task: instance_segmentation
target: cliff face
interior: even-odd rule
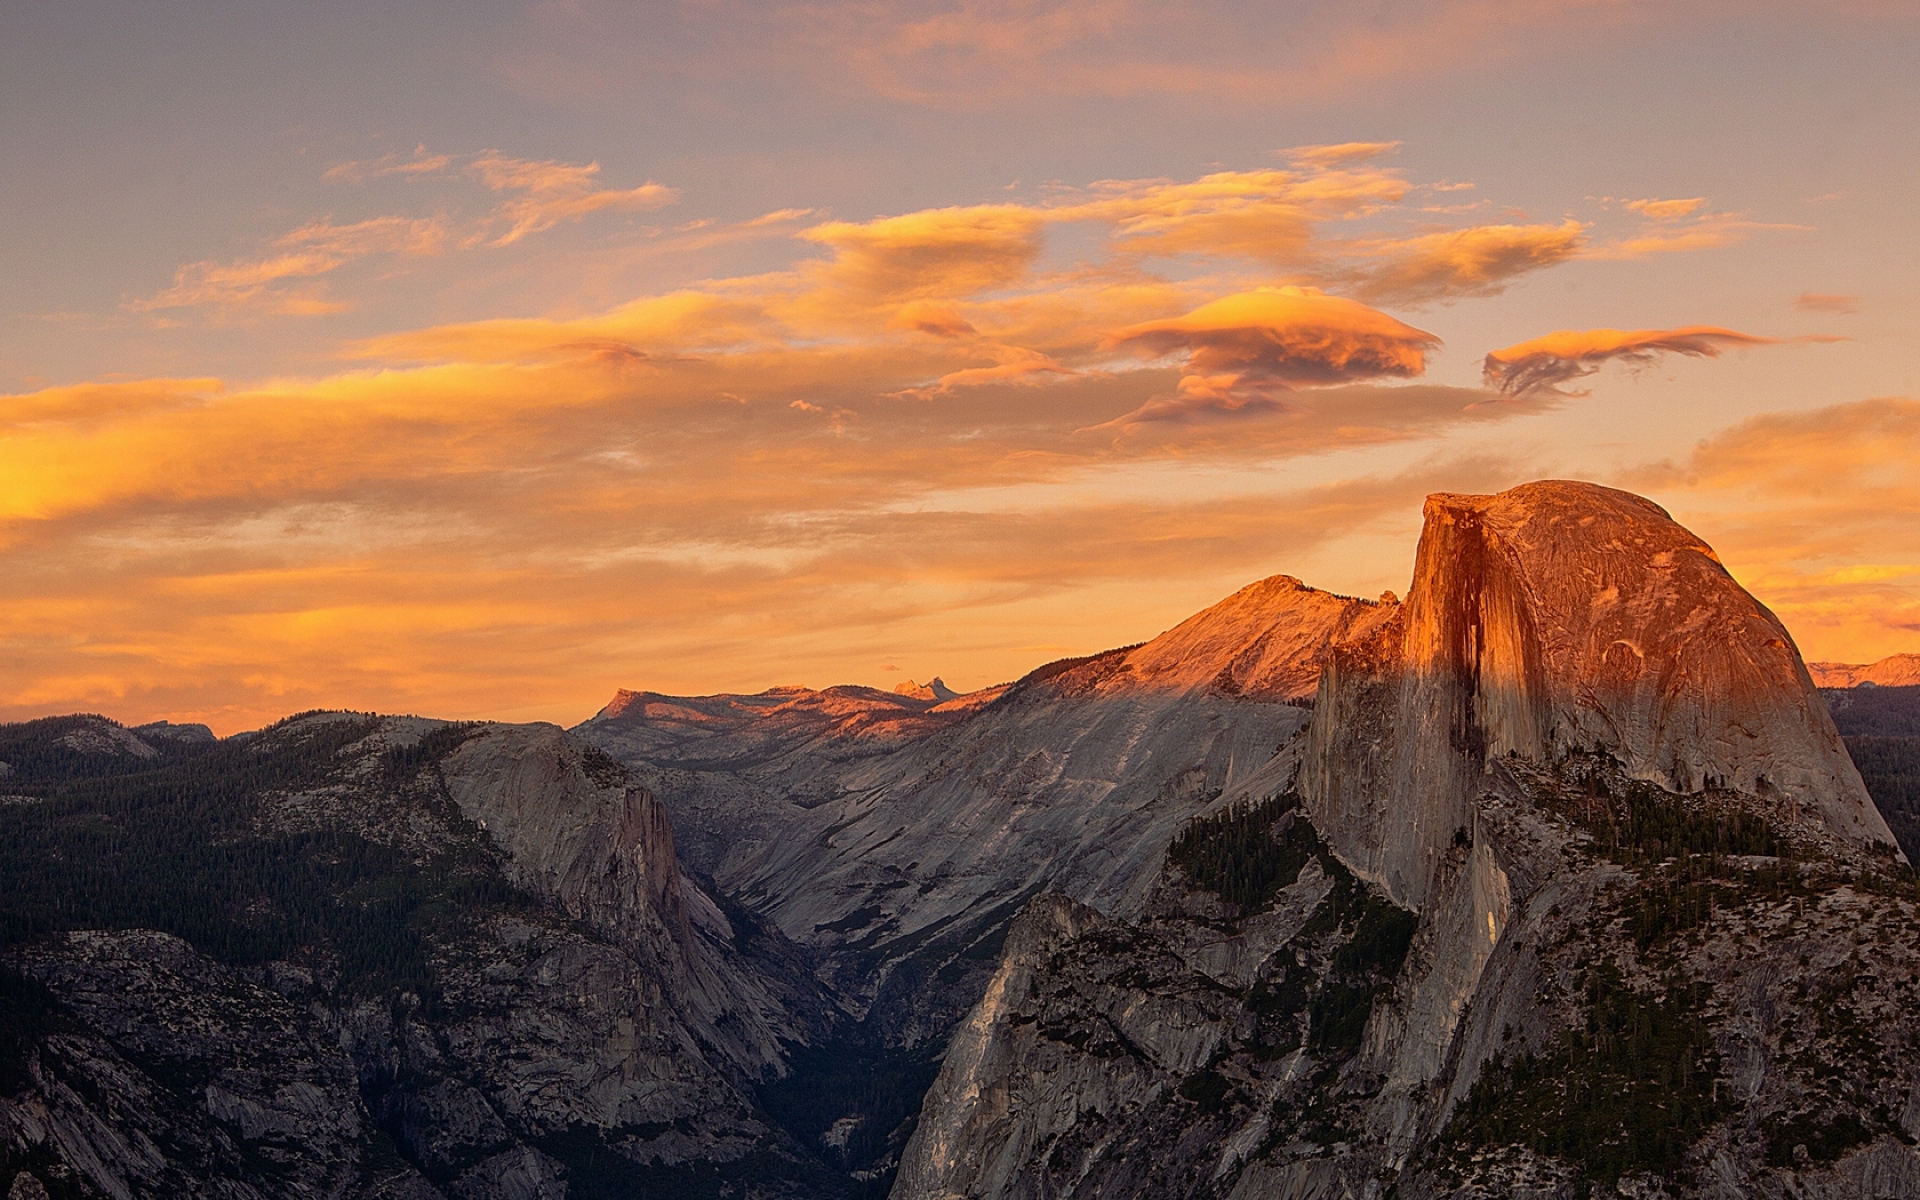
[[[559,729],[317,714],[285,722],[243,743],[162,747],[143,759],[105,733],[74,750],[64,725],[15,739],[17,804],[0,813],[6,942],[0,945],[0,1176],[23,1170],[64,1196],[541,1197],[714,1186],[730,1177],[746,1196],[825,1175],[757,1106],[756,1090],[834,1020],[829,1001],[768,929],[723,911],[678,869],[664,810],[626,769]]]
[[[1243,784],[1306,722],[1306,709],[1286,702],[1309,695],[1329,647],[1377,627],[1395,607],[1321,592],[1281,575],[1242,590],[1145,644],[1041,668],[1008,688],[937,704],[862,689],[833,689],[858,708],[833,726],[807,716],[805,753],[793,752],[789,738],[800,728],[801,713],[821,714],[827,693],[783,693],[785,702],[761,707],[764,728],[743,720],[739,697],[680,702],[671,706],[629,693],[580,729],[581,735],[643,770],[671,810],[684,854],[724,890],[772,918],[793,939],[823,949],[830,972],[852,994],[868,1001],[887,985],[905,956],[930,952],[929,973],[948,965],[984,936],[999,936],[1021,901],[1041,891],[1058,891],[1115,912],[1138,909],[1174,828],[1224,791]],[[672,740],[696,713],[724,704],[730,725],[723,739]],[[983,981],[988,961],[967,959],[968,1004]],[[886,717],[886,736],[900,743],[875,743],[875,713]]]
[[[1340,851],[1399,900],[1417,907],[1429,901],[1437,857],[1469,819],[1468,803],[1487,762],[1508,754],[1548,761],[1579,750],[1613,755],[1631,775],[1686,794],[1719,785],[1781,802],[1856,845],[1892,842],[1783,626],[1728,575],[1710,548],[1645,499],[1595,485],[1547,480],[1493,496],[1437,495],[1429,498],[1409,601],[1395,623],[1336,653],[1321,683],[1300,790]]]
[[[1136,917],[1119,920],[1043,897],[1019,921],[985,998],[963,1024],[906,1155],[896,1196],[1488,1196],[1878,1196],[1920,1191],[1920,883],[1899,858],[1783,628],[1727,576],[1707,548],[1645,500],[1590,485],[1544,482],[1491,497],[1434,496],[1407,605],[1330,656],[1308,733],[1264,768],[1242,807],[1191,825]]]
[[[1113,913],[1140,911],[1174,830],[1198,811],[1264,784],[1277,748],[1295,736],[1309,716],[1301,705],[1332,642],[1377,625],[1395,606],[1331,595],[1278,577],[1252,585],[1144,645],[1047,665],[1011,685],[939,702],[854,688],[674,701],[628,693],[578,732],[635,768],[667,804],[682,856],[726,894],[765,916],[810,952],[821,974],[864,1020],[795,1079],[813,1110],[837,1109],[821,1124],[829,1143],[852,1170],[885,1176],[949,1032],[987,985],[1010,921],[1029,897],[1053,891]],[[879,1083],[827,1091],[845,1062],[871,1063]]]

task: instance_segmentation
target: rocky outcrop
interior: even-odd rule
[[[939,704],[960,698],[961,694],[948,687],[941,678],[937,676],[924,685],[909,679],[894,687],[893,694],[931,702]]]
[[[1374,603],[1311,588],[1291,576],[1276,575],[1248,586],[1143,645],[1098,656],[1047,676],[1054,689],[1106,695],[1149,692],[1185,694],[1208,691],[1260,701],[1298,701],[1314,696],[1322,668],[1333,646],[1367,636],[1392,617],[1398,607],[1391,593]]]
[[[0,949],[0,1184],[21,1169],[64,1196],[560,1197],[596,1189],[648,1193],[729,1184],[746,1197],[826,1174],[758,1109],[755,1090],[834,1021],[831,1002],[772,932],[743,914],[730,915],[679,871],[663,810],[624,767],[555,727],[478,725],[336,713],[304,716],[180,761],[180,774],[129,755],[120,778],[59,744],[64,725],[18,735],[25,786],[53,796],[10,818],[1,902],[10,941]],[[46,922],[64,895],[84,919],[115,925],[160,921],[177,931],[72,928],[19,941],[22,925]],[[113,843],[95,841],[103,811],[112,814]],[[61,769],[95,772],[72,791]]]
[[[1176,825],[1250,778],[1306,722],[1305,697],[1333,643],[1376,629],[1397,606],[1333,595],[1279,576],[1252,585],[1143,645],[1044,666],[981,705],[966,696],[932,706],[897,696],[839,688],[766,704],[725,696],[673,705],[628,693],[577,732],[638,768],[660,789],[688,859],[726,891],[771,917],[789,937],[825,950],[831,977],[865,1001],[892,985],[926,1000],[919,972],[890,983],[895,965],[919,955],[929,975],[951,966],[984,937],[996,938],[1026,897],[1052,890],[1110,911],[1138,910]],[[722,735],[674,743],[662,722],[684,719],[679,713],[762,713],[764,733],[741,721]],[[835,725],[809,724],[804,754],[787,743],[804,713],[822,713],[835,692],[858,710]],[[874,715],[918,703],[910,725],[891,717],[887,737],[903,740],[876,750]],[[961,1008],[978,993],[991,959],[965,960]]]
[[[233,1197],[334,1197],[372,1180],[364,1152],[369,1123],[352,1063],[323,1026],[285,998],[234,973],[167,934],[137,932],[72,934],[29,948],[14,965],[35,987],[14,983],[8,996],[14,1020],[42,1027],[13,1068],[27,1087],[0,1101],[0,1156],[32,1163],[48,1183],[118,1197],[206,1194],[216,1178]],[[382,1173],[381,1185],[427,1182],[400,1163]]]
[[[667,805],[681,855],[730,898],[764,915],[813,955],[819,973],[862,1015],[857,1044],[837,1048],[836,1057],[885,1063],[888,1077],[909,1078],[936,1055],[954,1025],[987,986],[1010,921],[1031,896],[1052,892],[1111,913],[1138,913],[1175,829],[1197,812],[1265,787],[1276,772],[1274,750],[1293,739],[1309,717],[1303,702],[1331,644],[1376,627],[1396,605],[1339,597],[1278,576],[1247,588],[1144,645],[1046,665],[1013,684],[942,701],[852,689],[677,700],[627,693],[576,732],[635,768]],[[896,1149],[910,1127],[872,1111],[848,1111],[824,1136],[880,1139]],[[902,1083],[899,1097],[907,1117],[917,1108],[918,1092]],[[855,1170],[885,1172],[885,1160],[850,1161]]]
[[[1491,497],[1434,496],[1407,605],[1331,654],[1307,735],[1264,767],[1254,803],[1197,825],[1134,919],[1034,902],[952,1050],[906,1158],[896,1196],[1460,1196],[1899,1196],[1920,1182],[1915,1097],[1920,1096],[1919,896],[1781,625],[1728,577],[1708,549],[1646,500],[1590,485],[1544,482]],[[1327,889],[1312,898],[1297,831],[1311,826]],[[1125,1022],[1156,1004],[1191,1006],[1156,1029]],[[1279,938],[1224,948],[1271,912]],[[1264,900],[1247,887],[1269,870],[1298,875]],[[1204,1046],[1198,1058],[1167,1053],[1183,1031]],[[1211,909],[1196,889],[1255,904]]]
[[[1849,664],[1830,662],[1814,662],[1807,664],[1812,678],[1819,688],[1850,688],[1863,686],[1896,687],[1920,685],[1920,654],[1905,653],[1892,655],[1870,664]]]
[[[1733,580],[1709,547],[1643,498],[1590,484],[1547,480],[1491,496],[1430,496],[1407,605],[1391,624],[1335,653],[1321,682],[1300,785],[1309,807],[1342,854],[1402,902],[1418,907],[1430,901],[1443,848],[1470,823],[1469,803],[1488,762],[1509,754],[1545,761],[1588,750],[1614,756],[1634,776],[1686,794],[1719,785],[1779,800],[1853,844],[1892,843],[1783,625]]]

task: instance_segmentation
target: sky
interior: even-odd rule
[[[1784,619],[1808,659],[1858,662],[1920,649],[1920,240],[1920,4],[1558,0],[1280,3],[976,0],[164,4],[0,1],[0,720],[76,711],[246,729],[313,707],[577,723],[623,688],[686,694],[943,678],[961,691],[1010,680],[1051,659],[1144,640],[1250,581],[1281,572],[1348,595],[1406,590],[1424,495],[1579,477],[1649,495],[1714,546],[1735,576]]]

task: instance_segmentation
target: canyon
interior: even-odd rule
[[[1431,496],[1406,600],[1341,597],[1276,574],[1138,645],[1045,665],[1008,684],[956,696],[943,682],[693,697],[626,691],[574,730],[318,712],[224,740],[199,727],[62,716],[0,729],[0,1180],[23,1196],[734,1197],[1906,1196],[1920,1190],[1920,887],[1913,874],[1920,698],[1896,662],[1804,665],[1789,633],[1696,538],[1646,499],[1590,484],[1547,480],[1491,496]]]

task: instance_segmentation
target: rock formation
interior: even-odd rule
[[[0,1185],[9,1196],[574,1197],[633,1194],[871,1199],[899,1168],[895,1197],[1252,1197],[1908,1196],[1920,1185],[1920,896],[1786,632],[1694,538],[1646,500],[1591,485],[1548,481],[1493,496],[1433,496],[1407,603],[1335,597],[1281,575],[1255,584],[1144,644],[1046,665],[1012,684],[955,697],[941,684],[686,698],[627,691],[578,731],[319,712],[219,742],[198,728],[73,716],[0,728]],[[1889,797],[1919,777],[1906,688],[1828,693]]]
[[[825,1173],[757,1108],[756,1090],[835,1020],[831,1003],[770,931],[722,907],[680,872],[664,811],[623,766],[553,726],[473,725],[315,713],[213,749],[165,742],[143,759],[88,722],[87,761],[73,762],[73,729],[58,725],[6,739],[22,768],[11,784],[39,797],[4,827],[8,943],[0,953],[0,1160],[68,1196],[563,1197],[582,1187],[680,1190],[727,1177],[793,1182]],[[45,922],[57,895],[81,899],[48,933],[21,939],[21,920]],[[87,840],[103,805],[120,829],[111,848]],[[77,886],[63,864],[104,854],[92,882]]]
[[[1920,654],[1906,653],[1892,655],[1870,664],[1849,664],[1830,662],[1817,662],[1806,664],[1814,681],[1820,688],[1850,688],[1867,685],[1889,687],[1920,685]]]
[[[909,679],[892,689],[894,694],[932,702],[938,704],[959,698],[961,694],[954,692],[940,677],[935,677],[925,685],[919,684]]]
[[[1543,761],[1586,750],[1616,756],[1631,775],[1686,794],[1718,785],[1783,801],[1851,842],[1891,844],[1891,836],[1868,795],[1783,625],[1729,576],[1712,550],[1644,498],[1590,484],[1547,480],[1491,496],[1439,495],[1428,498],[1412,588],[1403,615],[1372,638],[1341,647],[1322,680],[1300,790],[1339,851],[1404,904],[1425,904],[1443,848],[1469,823],[1468,805],[1487,763],[1508,753]]]
[[[1587,1195],[1903,1195],[1920,1189],[1919,896],[1780,623],[1729,578],[1708,549],[1646,500],[1592,485],[1548,482],[1489,497],[1433,496],[1407,605],[1335,650],[1321,680],[1310,731],[1264,773],[1268,791],[1192,826],[1133,921],[1038,897],[1018,921],[985,997],[962,1025],[902,1162],[900,1198],[1215,1195],[1238,1197]]]
[[[1047,665],[1012,684],[934,704],[857,688],[673,701],[626,693],[577,732],[638,770],[668,806],[680,850],[691,866],[815,955],[821,975],[865,1017],[856,1045],[841,1049],[887,1062],[932,1063],[953,1025],[985,987],[1010,921],[1028,897],[1052,890],[1115,913],[1139,911],[1176,827],[1209,804],[1260,787],[1275,751],[1306,725],[1302,703],[1331,644],[1378,626],[1395,605],[1338,597],[1279,576],[1250,586],[1146,644]],[[848,1114],[858,1128],[882,1117]],[[883,1171],[880,1160],[849,1166]]]
[[[931,705],[861,688],[674,701],[626,692],[577,732],[648,774],[670,809],[684,853],[723,889],[771,917],[789,937],[835,952],[858,950],[844,985],[871,996],[900,954],[940,940],[949,956],[1006,924],[1021,899],[1051,888],[1118,912],[1139,906],[1172,830],[1202,805],[1251,775],[1306,722],[1307,711],[1293,703],[1309,695],[1331,644],[1377,628],[1395,606],[1323,593],[1282,575],[1250,586],[1145,644],[1040,668],[1012,686]],[[685,733],[725,719],[725,731],[710,736]]]

